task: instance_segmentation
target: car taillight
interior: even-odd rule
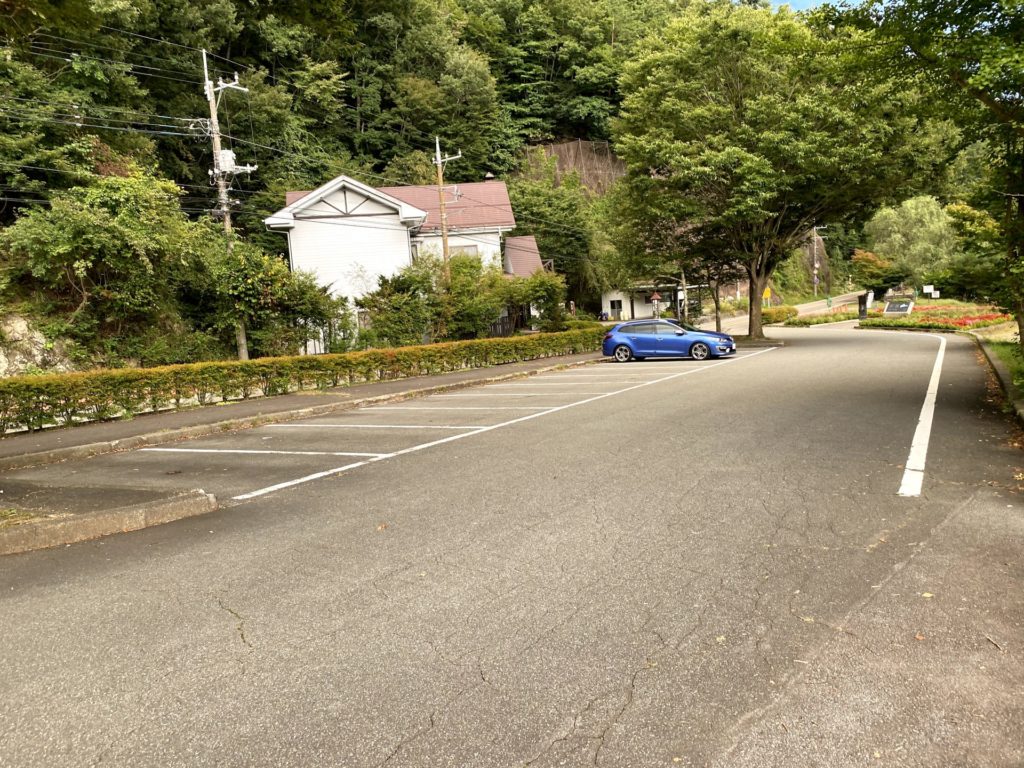
[[[607,340],[611,338],[613,334],[611,332],[607,332],[604,337],[604,340]]]

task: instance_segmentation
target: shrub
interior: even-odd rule
[[[766,307],[762,309],[762,320],[764,324],[778,323],[783,322],[798,315],[798,311],[795,306],[783,305],[778,306]]]
[[[127,418],[139,413],[170,407],[181,408],[193,404],[205,405],[216,400],[248,399],[259,392],[268,396],[303,389],[332,387],[451,371],[596,350],[600,345],[605,328],[598,326],[555,334],[542,334],[315,356],[264,358],[252,361],[209,362],[141,369],[119,369],[55,375],[19,376],[0,380],[0,435],[13,430],[38,430],[50,426],[67,426],[86,421]]]

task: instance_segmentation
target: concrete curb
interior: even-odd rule
[[[969,333],[981,349],[994,372],[1019,422],[1024,424],[1024,399],[1019,398],[1017,389],[1013,382],[1013,378],[1009,369],[999,356],[991,349],[984,339],[972,333]]]
[[[33,520],[0,529],[0,556],[20,553],[75,543],[117,533],[132,531],[210,512],[218,508],[216,497],[197,489],[170,498],[108,510],[64,517]]]
[[[536,369],[426,387],[346,401],[220,421],[180,428],[142,434],[117,440],[92,443],[8,457],[0,458],[0,472],[59,462],[72,459],[82,459],[113,452],[130,450],[144,446],[158,445],[185,439],[250,428],[279,422],[325,415],[352,409],[364,405],[413,398],[485,384],[526,377],[549,371],[582,366],[602,362],[602,358],[573,362],[565,362]]]

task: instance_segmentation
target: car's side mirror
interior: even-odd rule
[[[686,331],[682,329],[676,329],[675,334],[679,336],[686,335]]]

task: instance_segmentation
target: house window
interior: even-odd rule
[[[411,257],[414,262],[419,256],[419,244],[413,243],[411,246]]]
[[[468,246],[462,245],[464,246],[450,246],[449,251],[450,255],[454,256],[458,255],[473,256],[478,256],[478,246],[474,245]]]

